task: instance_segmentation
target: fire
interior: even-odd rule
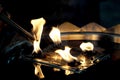
[[[39,18],[37,19],[33,19],[32,18],[31,23],[33,26],[32,32],[35,39],[33,43],[34,47],[34,48],[33,52],[37,53],[41,50],[40,46],[42,31],[43,33],[43,27],[46,22],[44,18]]]
[[[75,73],[70,70],[70,68],[72,67],[67,64],[68,63],[69,63],[73,61],[76,61],[80,63],[81,64],[76,66],[80,69],[85,69],[91,65],[92,64],[94,63],[89,62],[92,60],[87,59],[87,57],[83,55],[80,55],[76,57],[71,55],[70,50],[71,52],[72,47],[71,49],[70,47],[66,45],[65,47],[64,45],[64,50],[62,49],[58,49],[54,51],[56,53],[60,55],[59,57],[55,55],[54,54],[51,58],[53,59],[53,62],[59,60],[57,61],[62,61],[62,60],[66,61],[66,63],[66,64],[61,66],[61,68],[63,68],[65,70],[65,74],[67,75]],[[43,27],[46,21],[45,22],[44,18],[37,18],[39,19],[35,19],[31,20],[31,23],[33,26],[32,32],[35,39],[33,42],[34,49],[33,52],[37,53],[41,50],[40,45],[41,37],[43,29]],[[59,29],[57,28],[59,27],[52,27],[51,32],[50,30],[49,36],[54,43],[57,44],[61,43],[61,34]],[[80,49],[81,47],[82,51],[93,51],[94,47],[94,45],[90,42],[84,42],[80,44]],[[35,75],[36,75],[40,78],[44,78],[44,76],[41,69],[41,64],[33,64],[35,68]],[[54,71],[58,71],[61,69],[56,68],[54,68]]]
[[[79,66],[81,69],[85,69],[93,64],[93,61],[84,55],[81,55],[77,58],[79,58],[81,65]],[[84,42],[82,43],[81,43],[80,47],[82,50],[83,51],[93,51],[94,47],[94,45],[90,42]]]
[[[52,29],[50,33],[49,34],[50,37],[55,44],[57,44],[61,43],[61,37],[60,30],[56,27],[52,27]]]
[[[82,43],[81,43],[80,47],[82,50],[83,51],[93,51],[94,47],[94,45],[90,42],[84,42]]]
[[[64,50],[60,49],[57,49],[55,52],[59,54],[65,61],[70,62],[74,60],[77,60],[77,57],[72,56],[70,53],[71,48],[69,46],[65,46],[65,49]]]
[[[35,75],[36,75],[40,78],[44,78],[44,76],[41,69],[41,65],[40,64],[38,65],[39,64],[34,64],[35,70],[34,71]]]
[[[65,69],[65,75],[69,75],[74,73],[68,69],[70,69],[70,66],[66,65],[65,65],[61,67]]]
[[[35,40],[33,42],[34,49],[33,52],[34,54],[34,52],[37,53],[41,50],[40,46],[42,31],[43,33],[43,27],[45,23],[46,22],[44,18],[39,18],[37,19],[33,19],[32,18],[31,23],[33,26],[32,32]],[[41,69],[41,65],[39,64],[40,65],[36,64],[33,64],[35,68],[35,75],[39,77],[40,78],[44,78],[44,76]]]
[[[65,70],[65,74],[68,75],[72,74],[74,73],[69,70]]]
[[[87,63],[87,58],[83,55],[82,54],[79,58],[81,65],[79,66],[81,70],[82,69],[83,69],[87,68],[88,64]]]
[[[82,70],[85,69],[94,64],[93,62],[94,61],[90,59],[83,55],[80,55],[78,58],[81,64],[80,66],[79,64],[79,68]]]

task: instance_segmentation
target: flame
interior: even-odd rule
[[[57,68],[53,68],[54,71],[59,71],[61,70]]]
[[[94,64],[93,62],[94,61],[90,59],[83,55],[80,55],[78,58],[81,64],[79,67],[81,69],[85,69]]]
[[[87,65],[86,62],[86,57],[85,56],[81,56],[81,60],[80,63],[81,61],[81,66],[86,66]]]
[[[35,70],[34,71],[35,75],[36,75],[40,78],[44,78],[44,76],[41,69],[41,65],[35,64],[34,63]]]
[[[80,47],[82,50],[83,51],[93,51],[94,47],[94,45],[90,42],[84,42],[82,43],[81,43]]]
[[[57,60],[61,61],[63,59],[61,57],[57,55],[54,55],[50,57],[52,58],[52,59],[56,61]]]
[[[67,65],[63,65],[62,68],[65,69],[65,75],[69,75],[74,73],[68,69],[70,69],[70,66]]]
[[[69,75],[74,73],[69,70],[65,70],[65,75]]]
[[[40,45],[42,32],[43,31],[43,27],[46,22],[44,18],[39,18],[37,19],[33,19],[32,18],[31,23],[33,26],[32,32],[35,39],[33,43],[34,47],[34,48],[33,52],[37,53],[41,50]]]
[[[65,61],[70,62],[74,60],[77,60],[77,57],[72,56],[70,53],[71,48],[67,46],[66,45],[64,50],[60,49],[57,49],[55,52],[59,54]]]
[[[61,37],[60,30],[56,27],[52,27],[52,29],[49,34],[50,37],[55,44],[57,44],[61,43]]]
[[[33,50],[33,54],[34,52],[37,53],[41,50],[40,46],[42,31],[43,31],[43,27],[45,23],[46,22],[44,18],[40,18],[36,19],[32,19],[31,22],[31,23],[33,26],[32,32],[35,40],[33,42],[34,49]],[[39,77],[40,78],[44,78],[44,76],[41,69],[41,65],[39,64],[40,65],[36,64],[33,64],[35,68],[34,72],[35,70],[35,75]]]

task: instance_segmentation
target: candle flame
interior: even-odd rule
[[[93,51],[94,47],[94,45],[90,42],[84,42],[80,44],[80,49],[81,47],[82,51]]]
[[[55,44],[57,44],[61,43],[61,37],[60,30],[56,27],[52,27],[52,29],[50,33],[49,34],[50,37]]]
[[[33,52],[37,53],[41,50],[40,46],[42,31],[43,33],[43,27],[46,22],[44,18],[39,18],[37,19],[33,19],[32,18],[31,23],[33,26],[32,32],[35,39],[33,43],[34,47],[34,48]]]
[[[55,52],[59,54],[65,61],[70,62],[74,60],[77,60],[77,57],[72,56],[70,53],[71,48],[67,46],[66,45],[64,50],[60,49],[57,49]]]

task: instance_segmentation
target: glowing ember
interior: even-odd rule
[[[55,44],[57,44],[61,43],[61,37],[60,30],[56,27],[52,27],[52,29],[49,35],[52,40]]]
[[[87,43],[84,42],[82,43],[81,43],[80,47],[82,50],[83,51],[93,51],[94,47],[94,45],[90,42],[85,42]]]
[[[58,53],[65,61],[70,62],[74,60],[77,60],[77,58],[71,55],[70,52],[71,48],[67,46],[65,46],[65,50],[59,49],[54,52]]]
[[[41,50],[40,46],[42,31],[43,33],[43,27],[46,22],[44,18],[39,18],[37,19],[33,19],[32,18],[31,23],[33,26],[32,32],[35,39],[33,43],[34,47],[34,48],[33,52],[37,53]]]

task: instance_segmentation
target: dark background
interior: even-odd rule
[[[113,26],[120,23],[120,4],[119,6],[120,1],[118,0],[31,0],[27,1],[19,0],[4,0],[2,1],[1,1],[6,10],[12,15],[12,19],[17,23],[21,25],[23,27],[27,28],[32,25],[30,25],[30,20],[34,18],[38,18],[43,17],[45,18],[47,22],[46,25],[50,26],[52,25],[56,25],[60,24],[65,21],[68,21],[78,26],[78,27],[82,27],[84,25],[89,23],[90,22],[95,22],[103,26],[108,28],[109,27]]]
[[[0,2],[1,2],[5,10],[6,9],[11,15],[11,19],[15,21],[16,23],[20,25],[24,28],[28,30],[30,30],[31,27],[30,22],[31,19],[43,17],[46,19],[46,26],[51,27],[51,26],[60,24],[64,22],[64,21],[68,21],[78,26],[78,27],[82,27],[84,25],[89,23],[90,22],[95,22],[107,28],[108,28],[115,25],[120,23],[120,4],[119,6],[120,1],[118,0],[28,0],[30,1],[26,0],[1,0]],[[119,66],[115,64],[116,65],[109,64],[109,60],[107,63],[101,63],[94,67],[93,67],[86,72],[82,74],[78,74],[67,76],[64,75],[64,71],[58,72],[53,72],[51,68],[41,67],[43,68],[43,72],[45,75],[45,80],[96,80],[100,79],[103,80],[106,78],[112,78],[116,79],[120,77],[116,75],[119,71]],[[18,61],[14,66],[12,65],[8,66],[3,74],[4,76],[1,75],[0,77],[4,79],[3,80],[7,79],[7,76],[11,76],[9,77],[11,80],[15,80],[19,79],[22,80],[26,79],[33,80],[38,80],[34,74],[34,69],[31,63],[27,62]]]

